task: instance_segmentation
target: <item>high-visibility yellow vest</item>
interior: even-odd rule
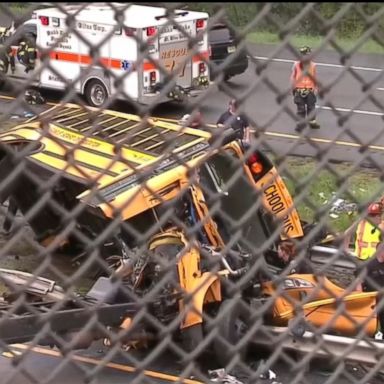
[[[364,260],[368,259],[374,255],[376,251],[376,245],[380,242],[381,238],[381,233],[380,229],[372,224],[367,220],[362,220],[358,225],[356,232],[355,248],[355,252],[358,258]]]

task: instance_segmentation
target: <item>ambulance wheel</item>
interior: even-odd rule
[[[231,346],[234,347],[242,341],[243,337],[247,337],[246,334],[250,324],[250,312],[245,303],[239,298],[234,297],[223,301],[218,312],[218,333],[213,342],[213,349],[217,362],[223,367],[229,364],[236,354],[237,354],[241,361],[244,363],[247,351],[247,346],[245,345],[238,349],[237,353],[231,352]]]
[[[90,81],[89,82],[86,86],[84,94],[87,102],[90,106],[96,107],[100,107],[104,104],[108,97],[108,92],[106,88],[102,82],[96,79]]]

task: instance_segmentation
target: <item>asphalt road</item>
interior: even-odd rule
[[[264,145],[281,156],[292,154],[304,156],[315,156],[321,150],[323,158],[330,161],[345,160],[372,166],[369,157],[380,166],[384,163],[384,140],[382,133],[384,109],[381,105],[384,85],[382,67],[382,57],[374,55],[354,55],[349,64],[358,67],[347,72],[342,66],[336,53],[323,53],[316,58],[319,79],[326,86],[332,86],[326,100],[319,100],[318,119],[322,126],[320,130],[305,132],[304,137],[299,137],[294,131],[295,122],[285,108],[294,113],[294,107],[290,94],[280,105],[276,99],[276,94],[272,89],[288,91],[289,79],[293,56],[290,52],[283,50],[274,54],[275,48],[268,46],[252,46],[250,54],[258,57],[249,67],[246,73],[232,79],[228,84],[228,90],[239,96],[246,96],[243,108],[256,127],[262,130],[260,137]],[[22,364],[23,368],[13,366],[10,357],[4,356],[0,357],[0,375],[4,383],[20,384],[39,383],[71,383],[76,384],[85,382],[86,373],[97,366],[105,354],[101,348],[96,347],[84,353],[77,354],[76,363],[69,362],[43,348],[29,354]],[[98,374],[94,383],[110,383],[143,382],[160,383],[177,381],[178,368],[173,356],[163,355],[159,361],[151,363],[147,379],[137,379],[126,360],[116,357],[111,364]],[[222,89],[212,86],[201,108],[206,123],[215,123],[219,115],[225,110],[230,96]],[[154,115],[169,118],[180,118],[185,112],[183,107],[176,105],[162,106],[155,109]],[[291,382],[296,375],[280,362],[274,368],[278,374],[277,380],[283,384]],[[0,99],[0,113],[23,114],[25,110],[17,106],[13,100]],[[307,378],[311,383],[324,383],[329,379],[312,371]],[[265,58],[274,56],[275,61],[271,61],[260,74],[256,74],[256,67],[267,62]],[[125,112],[134,112],[127,103],[116,103],[115,108]],[[372,83],[369,99],[362,89],[362,83]],[[50,92],[47,96],[55,102],[62,95]],[[375,146],[363,152],[360,151],[360,144]],[[348,117],[344,125],[340,125],[339,116]],[[342,384],[348,380],[339,378],[333,382]],[[169,374],[161,379],[159,372]],[[329,105],[336,107],[335,111],[329,110]],[[332,144],[336,139],[339,144]]]
[[[227,84],[213,84],[203,99],[191,99],[190,105],[197,102],[201,105],[201,109],[206,123],[214,124],[220,115],[226,108],[230,95],[245,99],[242,108],[252,122],[259,135],[259,139],[264,148],[271,150],[280,156],[291,154],[302,156],[318,156],[325,161],[350,161],[367,166],[378,167],[384,164],[383,109],[384,81],[382,67],[382,57],[375,55],[354,54],[348,63],[349,68],[340,64],[340,55],[334,52],[323,52],[314,58],[318,65],[318,77],[324,88],[329,90],[323,99],[318,100],[317,115],[322,128],[318,130],[307,129],[301,136],[294,131],[295,123],[294,117],[295,109],[289,89],[289,78],[294,56],[289,50],[278,50],[273,46],[249,45],[250,59],[248,70],[243,74],[235,77]],[[173,103],[166,105],[161,105],[153,110],[153,115],[168,118],[180,118],[186,111],[185,106]],[[112,106],[117,110],[134,113],[133,107],[124,102],[117,102]],[[48,99],[59,101],[63,94],[57,92],[47,92]],[[0,112],[9,111],[9,106],[5,106],[0,103]],[[276,97],[280,93],[287,95],[280,100]],[[362,89],[365,84],[371,85],[368,89]]]
[[[106,349],[98,343],[86,351],[76,353],[70,357],[63,357],[54,349],[38,347],[29,350],[27,345],[16,345],[11,348],[12,352],[4,352],[0,358],[0,375],[2,384],[81,384],[85,383],[102,384],[121,384],[125,383],[140,384],[148,383],[159,384],[178,382],[185,384],[202,384],[208,382],[203,379],[199,380],[190,374],[187,367],[177,362],[177,358],[169,353],[162,353],[158,359],[150,359],[149,363],[144,365],[143,369],[140,373],[134,370],[133,358],[142,364],[148,357],[149,352],[130,352],[130,358],[118,353],[110,357]],[[364,373],[358,366],[347,365],[343,371],[336,373],[328,368],[324,361],[318,361],[305,372],[300,360],[291,355],[288,356],[296,362],[291,365],[283,362],[273,364],[272,369],[276,377],[270,379],[260,378],[256,383],[264,384],[290,384],[302,374],[300,383],[323,384],[333,373],[336,384],[349,384],[348,378],[343,376],[343,372],[348,372],[356,378]],[[253,372],[256,372],[258,364],[261,358],[268,358],[268,355],[249,355],[249,364],[255,363]],[[243,372],[231,373],[244,383],[250,384]],[[217,369],[208,357],[204,371],[207,376],[207,369]],[[380,382],[372,381],[371,384],[377,384]],[[253,380],[251,384],[256,384]]]

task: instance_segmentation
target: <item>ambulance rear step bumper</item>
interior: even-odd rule
[[[139,98],[139,103],[147,105],[164,103],[172,101],[178,101],[173,98],[165,94],[155,93],[147,93]],[[181,102],[188,100],[188,98],[192,97],[196,97],[205,91],[207,89],[190,89],[185,88],[184,90],[185,94],[185,97]]]

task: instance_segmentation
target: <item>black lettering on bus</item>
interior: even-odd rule
[[[292,231],[294,230],[294,228],[292,224],[288,224],[290,225],[284,227],[285,234],[286,232],[287,234]]]
[[[274,185],[269,186],[268,188],[266,188],[264,192],[266,196],[267,195],[271,193],[271,192],[268,191],[270,190],[271,188],[273,193],[274,192],[276,191],[276,186]]]
[[[283,219],[283,224],[285,233],[289,234],[288,233],[294,230],[294,227],[291,221],[291,219],[289,215],[286,215]]]
[[[284,204],[281,202],[280,202],[277,204],[272,206],[272,213],[273,211],[276,215],[277,214],[283,211],[284,209]]]
[[[273,206],[277,205],[277,204],[281,203],[281,197],[279,196],[274,196],[271,198],[267,197],[267,199],[270,205]]]

